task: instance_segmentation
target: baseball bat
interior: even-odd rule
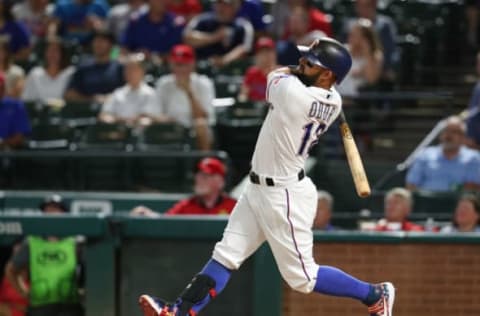
[[[343,111],[340,114],[340,129],[346,155],[353,179],[357,193],[360,197],[364,198],[370,196],[371,192],[369,183],[360,155],[349,126]]]

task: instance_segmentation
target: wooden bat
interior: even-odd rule
[[[345,151],[346,155],[353,179],[357,193],[360,197],[364,198],[370,196],[371,192],[369,183],[360,155],[349,126],[346,120],[343,109],[340,115],[340,128]]]

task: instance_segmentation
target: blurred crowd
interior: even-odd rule
[[[332,36],[342,39],[348,46],[353,57],[353,70],[339,89],[344,96],[354,96],[363,89],[378,85],[387,86],[394,82],[399,55],[395,42],[396,26],[390,17],[377,13],[377,0],[359,0],[355,2],[355,16],[334,17],[342,23],[334,30],[331,16],[321,11],[308,0],[279,1],[273,4],[267,13],[261,0],[217,0],[209,2],[194,0],[134,0],[126,1],[84,0],[34,0],[16,1],[2,0],[0,4],[0,55],[0,94],[9,111],[0,111],[0,121],[5,123],[0,130],[0,147],[21,148],[32,131],[32,123],[21,103],[36,101],[56,106],[71,102],[97,103],[102,105],[98,121],[110,123],[124,123],[131,126],[173,121],[191,130],[196,137],[197,149],[211,149],[214,143],[211,127],[215,124],[215,113],[212,105],[218,89],[212,79],[202,74],[217,69],[221,70],[233,63],[246,61],[242,85],[237,97],[242,101],[263,101],[266,87],[266,74],[280,65],[296,64],[299,58],[296,45],[310,45],[314,39],[323,36]]]

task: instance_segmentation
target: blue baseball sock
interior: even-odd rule
[[[210,259],[204,267],[200,273],[200,274],[204,274],[209,276],[216,281],[215,290],[218,295],[225,287],[229,280],[231,275],[231,271],[221,264],[213,259]],[[207,295],[203,300],[192,307],[192,310],[197,313],[202,309],[209,303],[211,299],[210,295]]]
[[[360,300],[367,305],[370,305],[376,302],[380,297],[374,286],[368,283],[359,280],[336,268],[328,266],[320,266],[317,273],[317,278],[314,291],[320,293],[335,296],[348,297]]]

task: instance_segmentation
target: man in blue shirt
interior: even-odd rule
[[[55,30],[59,29],[61,35],[64,39],[77,41],[81,43],[84,43],[88,41],[92,32],[93,31],[102,27],[109,10],[109,6],[106,0],[57,0],[57,1],[54,13],[55,20],[54,21]]]
[[[122,46],[128,51],[143,51],[147,56],[151,54],[166,55],[174,45],[181,43],[184,24],[184,19],[180,17],[176,17],[167,11],[167,0],[149,0],[149,10],[131,20],[128,25],[122,40]]]
[[[442,192],[462,190],[480,190],[480,153],[463,145],[465,137],[466,127],[463,121],[459,117],[453,116],[448,119],[445,127],[440,136],[440,144],[426,148],[416,159],[407,174],[406,181],[408,189],[415,190],[415,189]]]
[[[210,59],[214,66],[220,67],[241,58],[251,50],[254,37],[254,31],[252,25],[247,19],[236,16],[240,7],[240,0],[217,0],[214,4],[214,11],[205,13],[192,19],[187,26],[184,33],[184,39],[187,44],[195,48],[199,59]]]
[[[95,33],[92,43],[93,58],[79,65],[72,77],[65,93],[65,99],[75,101],[84,101],[88,102],[95,101],[103,103],[106,97],[116,89],[124,84],[123,73],[123,68],[121,64],[114,60],[110,60],[110,53],[114,39],[114,35],[108,31],[104,30],[100,30]]]
[[[25,137],[31,133],[31,129],[27,113],[23,103],[19,100],[13,99],[8,97],[4,97],[5,85],[5,79],[2,73],[0,75],[0,97],[1,95],[0,104],[0,149],[9,148],[20,148],[24,143]]]

